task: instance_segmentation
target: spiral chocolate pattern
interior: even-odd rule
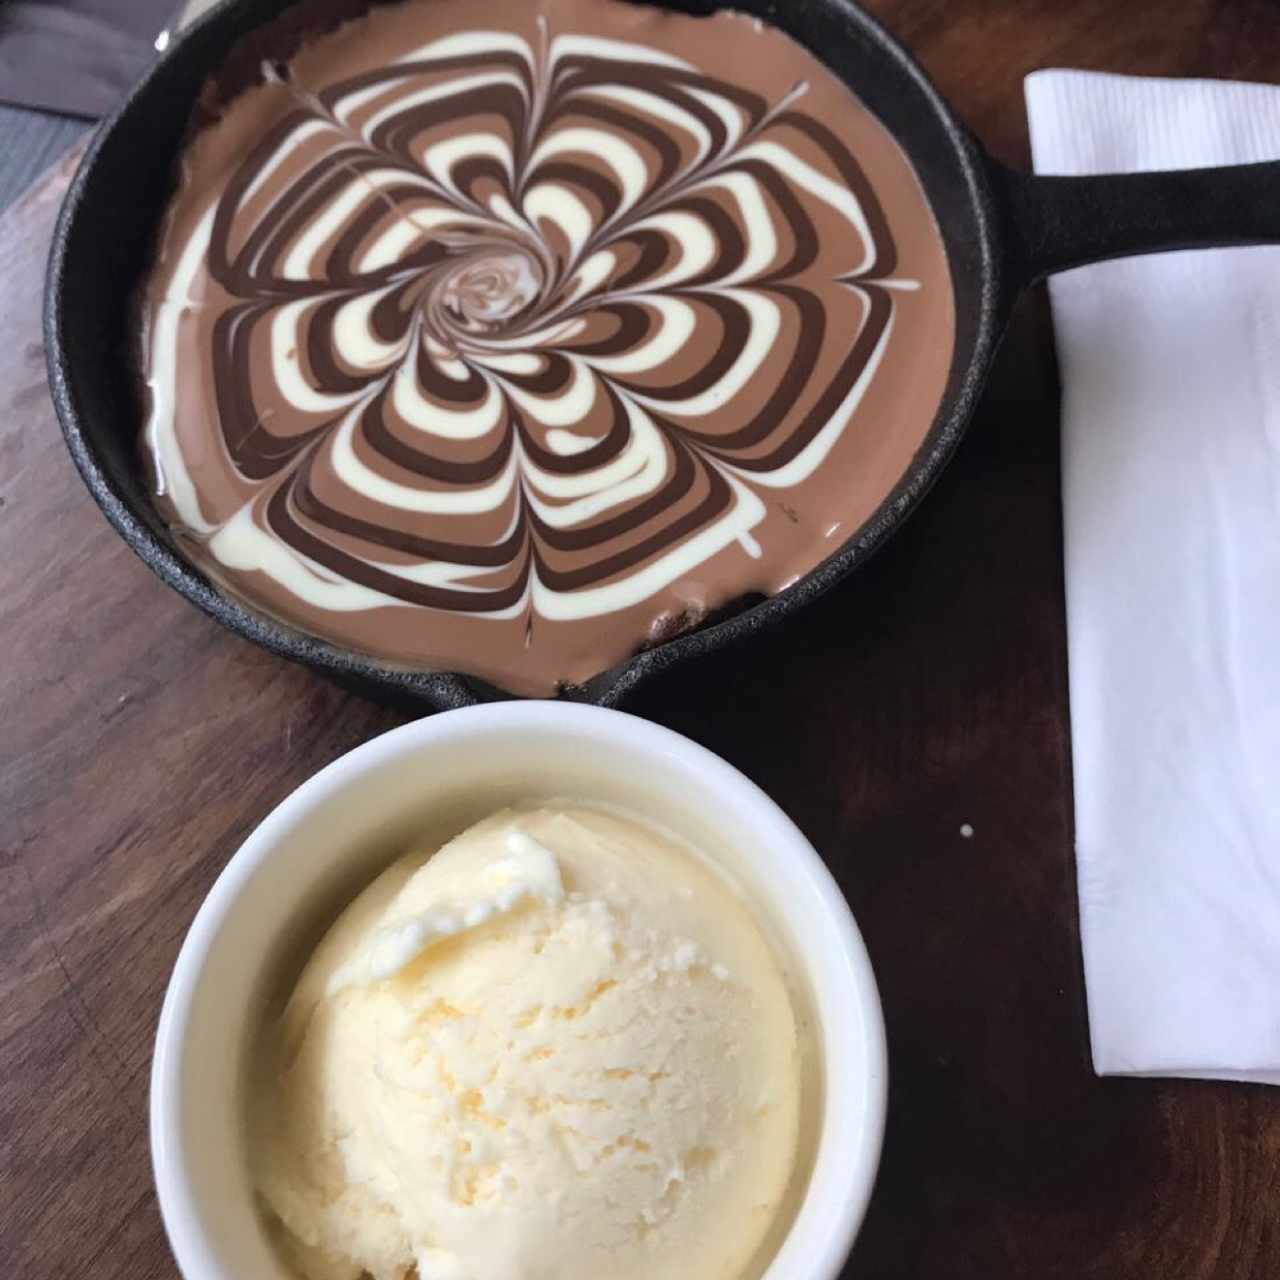
[[[769,561],[766,515],[814,477],[848,428],[883,360],[899,304],[919,283],[899,276],[896,243],[876,192],[846,139],[805,107],[811,84],[801,79],[773,99],[652,45],[559,29],[544,16],[502,29],[452,31],[335,80],[324,56],[302,57],[231,111],[266,121],[254,144],[224,158],[225,175],[204,207],[176,209],[151,310],[147,373],[153,400],[146,442],[177,524],[199,538],[222,576],[272,589],[324,635],[324,620],[375,610],[412,610],[424,638],[411,659],[439,661],[433,621],[463,615],[524,630],[525,665],[541,622],[580,624],[642,608],[732,551],[738,562]],[[208,387],[197,466],[180,370],[194,350]],[[218,150],[217,138],[192,152],[192,173]],[[564,668],[539,673],[549,683],[582,674]],[[729,599],[754,584],[707,593]],[[317,46],[355,39],[350,29]]]

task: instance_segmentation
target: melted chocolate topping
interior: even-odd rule
[[[152,405],[143,443],[164,512],[199,565],[247,602],[335,642],[405,665],[466,670],[518,692],[541,693],[582,680],[748,593],[777,591],[836,551],[891,489],[926,433],[942,393],[953,347],[953,303],[943,246],[917,181],[892,139],[829,72],[781,33],[732,14],[699,20],[604,0],[405,0],[317,37],[226,105],[191,143],[145,299],[144,369]]]

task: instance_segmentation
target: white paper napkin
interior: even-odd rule
[[[1097,1072],[1280,1081],[1280,250],[1267,247],[1167,254],[1078,269],[1050,282],[1062,383],[1065,556],[1080,914],[1094,1064]],[[1145,79],[1049,70],[1029,76],[1026,87],[1036,171],[1068,175],[1211,165],[1280,158],[1280,88],[1239,83]]]

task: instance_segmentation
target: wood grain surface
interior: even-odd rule
[[[799,823],[834,869],[864,929],[883,991],[891,1051],[891,1108],[882,1177],[847,1276],[868,1280],[1269,1280],[1280,1275],[1280,1092],[1246,1085],[1094,1079],[1089,1064],[1075,910],[1057,459],[1057,385],[1046,302],[1039,294],[1021,307],[966,444],[924,508],[886,552],[824,602],[765,639],[653,682],[629,706],[710,746],[762,784]],[[37,318],[50,223],[70,171],[65,163],[0,219],[0,1072],[0,1276],[174,1280],[150,1181],[145,1116],[151,1043],[165,983],[186,927],[221,866],[270,807],[332,758],[403,719],[228,635],[160,584],[113,535],[72,471],[48,402]],[[1046,64],[1280,81],[1280,15],[1268,0],[1115,3],[1110,0],[884,0],[874,4],[1003,159],[1026,162],[1021,76]]]

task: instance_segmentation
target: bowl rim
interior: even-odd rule
[[[887,1111],[888,1065],[883,1011],[870,958],[845,898],[818,852],[780,807],[750,779],[713,752],[669,729],[616,710],[568,703],[513,701],[458,709],[393,728],[342,755],[302,783],[263,819],[226,863],[196,913],[171,973],[157,1027],[149,1090],[149,1127],[153,1175],[161,1214],[172,1253],[185,1280],[233,1280],[219,1262],[188,1173],[182,1123],[184,1047],[202,974],[245,890],[285,835],[323,803],[398,758],[429,747],[439,750],[462,738],[535,731],[606,740],[685,765],[722,802],[751,808],[753,821],[767,836],[760,843],[795,873],[801,872],[823,903],[820,932],[837,948],[839,981],[848,980],[848,1024],[839,1037],[846,1043],[856,1041],[867,1066],[862,1109],[832,1108],[829,1080],[825,1086],[818,1161],[797,1213],[797,1225],[817,1195],[815,1239],[801,1242],[803,1272],[777,1272],[772,1262],[763,1280],[838,1280],[862,1223],[878,1171]],[[797,937],[796,957],[808,968],[815,955]],[[794,1247],[795,1223],[776,1255]],[[839,1161],[823,1157],[831,1140],[838,1148]],[[819,1168],[825,1168],[826,1182],[818,1183]]]

